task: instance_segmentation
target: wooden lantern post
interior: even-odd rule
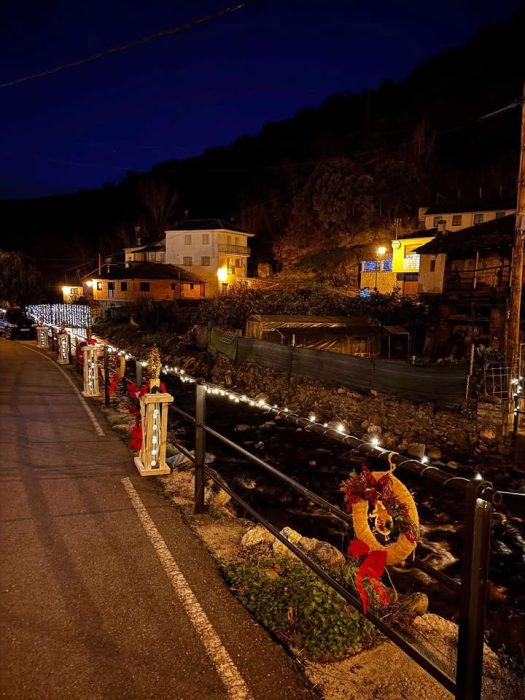
[[[160,380],[161,362],[158,350],[155,346],[150,353],[148,364],[150,379],[150,392],[140,397],[140,411],[142,431],[142,445],[139,453],[134,460],[136,466],[141,476],[165,475],[171,472],[166,463],[167,422],[168,412],[168,404],[174,401],[170,394],[162,392],[160,388]]]
[[[82,348],[83,356],[83,375],[84,387],[83,392],[84,396],[100,396],[99,383],[98,358],[98,349],[97,345],[87,344]]]
[[[44,323],[42,318],[36,326],[37,347],[41,349],[47,349],[49,345],[48,328]]]
[[[58,359],[57,357],[58,364],[64,364],[62,365],[70,364],[70,339],[69,334],[66,329],[63,322],[61,328],[58,334]]]

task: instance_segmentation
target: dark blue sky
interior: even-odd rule
[[[0,90],[0,198],[25,197],[72,191],[117,181],[129,170],[146,170],[159,161],[199,154],[205,147],[227,144],[240,135],[257,133],[265,122],[287,118],[304,106],[314,106],[333,93],[374,87],[384,78],[400,79],[426,57],[463,42],[485,23],[505,19],[522,4],[519,0],[435,2],[378,0],[261,0],[258,4],[200,27],[51,76]],[[0,82],[5,82],[173,26],[235,2],[226,0],[105,0],[3,3],[0,13]]]

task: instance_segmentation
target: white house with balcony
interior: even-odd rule
[[[500,199],[492,201],[486,201],[480,200],[472,202],[464,202],[460,200],[450,201],[443,201],[431,207],[423,207],[419,209],[419,218],[420,224],[424,224],[424,229],[433,229],[442,228],[452,232],[478,225],[507,216],[516,212],[515,202]]]
[[[181,267],[198,276],[206,281],[206,297],[226,292],[232,285],[247,279],[247,263],[250,255],[249,238],[254,235],[225,220],[218,219],[189,220],[171,229],[166,231],[165,248],[165,262]]]

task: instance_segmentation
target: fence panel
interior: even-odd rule
[[[460,405],[464,402],[467,378],[467,367],[425,366],[414,366],[402,361],[372,360],[307,348],[296,348],[251,338],[238,338],[237,361],[241,363],[253,363],[289,374],[310,378],[326,383],[333,383],[359,390],[375,389],[380,392],[395,394],[401,398],[419,401],[433,401],[448,405]]]
[[[365,390],[375,387],[374,372],[374,364],[368,360],[341,354],[306,348],[295,348],[292,357],[292,366],[291,373],[295,376],[302,376],[328,383],[336,383],[358,389]]]
[[[238,363],[252,363],[288,374],[290,373],[292,364],[292,346],[281,345],[255,339],[239,337],[238,341],[237,356]]]

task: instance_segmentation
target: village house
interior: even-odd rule
[[[418,231],[399,236],[391,241],[390,246],[377,246],[375,259],[366,260],[361,263],[360,284],[361,293],[365,295],[372,290],[376,290],[382,294],[390,294],[397,289],[403,296],[418,295],[418,277],[420,261],[419,255],[416,251],[420,246],[432,240],[437,233],[437,229]]]
[[[192,300],[204,298],[206,284],[204,280],[186,269],[173,265],[162,263],[128,261],[124,263],[103,265],[100,272],[93,273],[83,282],[90,291],[90,295],[95,303],[99,304],[101,308],[113,307],[136,302],[141,297],[149,297],[157,301],[168,300]]]
[[[455,231],[444,231],[417,249],[420,259],[418,289],[420,294],[438,302],[440,323],[435,335],[436,342],[445,346],[451,343],[458,345],[458,354],[462,355],[459,346],[463,341],[467,344],[476,340],[497,349],[501,347],[504,334],[505,316],[509,290],[512,245],[515,227],[515,215],[490,219],[486,223]]]
[[[457,231],[510,215],[516,211],[516,202],[499,199],[493,201],[483,200],[464,202],[460,200],[452,201],[442,201],[430,207],[420,207],[418,219],[421,225],[426,229],[435,229],[442,225],[446,230]]]
[[[76,303],[79,298],[83,296],[83,285],[79,282],[72,282],[66,281],[61,288],[63,300],[63,303],[68,304]]]
[[[211,297],[225,292],[233,285],[247,280],[247,263],[250,255],[249,238],[254,235],[226,221],[219,219],[207,219],[203,220],[191,220],[166,231],[165,262],[178,266],[206,281],[206,296]]]

